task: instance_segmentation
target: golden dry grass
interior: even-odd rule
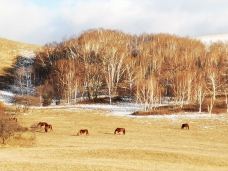
[[[19,119],[22,124],[29,126],[40,121],[45,121],[53,124],[53,131],[48,133],[40,132],[35,132],[36,140],[36,144],[31,147],[21,147],[9,146],[0,148],[0,170],[9,171],[47,171],[51,170],[68,171],[72,170],[77,171],[97,170],[102,171],[128,171],[126,170],[151,171],[228,171],[228,135],[227,137],[228,127],[227,116],[222,120],[193,120],[189,119],[179,120],[155,119],[149,119],[143,118],[139,119],[122,117],[116,117],[105,115],[105,112],[99,111],[91,111],[79,110],[71,111],[67,109],[41,109],[31,111],[24,115],[19,116]],[[116,127],[126,127],[126,136],[116,135],[112,135]],[[86,128],[90,131],[90,136],[74,136],[80,128]],[[190,125],[190,130],[180,130],[180,124],[187,121]]]
[[[0,75],[4,74],[4,68],[10,67],[13,63],[15,58],[20,52],[25,50],[32,51],[37,50],[39,47],[40,46],[28,44],[14,41],[9,40],[0,38],[0,71]]]

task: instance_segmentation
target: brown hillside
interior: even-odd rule
[[[4,72],[4,68],[10,67],[13,62],[13,61],[17,55],[24,51],[34,51],[38,49],[40,47],[37,45],[35,45],[23,43],[15,41],[8,40],[6,39],[0,38],[0,74],[1,76]]]

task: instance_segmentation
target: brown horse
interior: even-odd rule
[[[76,134],[79,135],[89,135],[88,129],[80,129],[78,133]]]
[[[39,122],[37,125],[37,127],[41,127],[40,128],[44,127],[45,132],[48,132],[49,129],[52,130],[52,125],[47,123],[48,122]]]
[[[188,123],[184,123],[183,125],[182,123],[181,129],[188,129],[189,131],[189,124]]]
[[[52,125],[50,124],[46,124],[44,128],[46,133],[47,132],[48,132],[49,129],[52,130]]]
[[[114,134],[120,134],[118,135],[122,134],[125,135],[125,128],[116,128],[114,132]]]

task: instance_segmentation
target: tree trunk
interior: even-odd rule
[[[77,90],[75,90],[74,95],[74,101],[76,105],[77,102]]]
[[[40,94],[40,106],[42,106],[42,96]]]
[[[226,111],[228,114],[228,96],[227,92],[225,92],[225,97],[226,107],[227,107]]]
[[[210,105],[208,105],[208,110],[209,114],[212,114],[212,111],[214,103],[214,99],[213,98],[215,97],[212,96],[211,98]]]
[[[109,100],[110,106],[112,104],[112,100],[111,89],[109,87]]]

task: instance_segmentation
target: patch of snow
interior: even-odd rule
[[[168,120],[172,119],[170,120],[183,119],[213,119],[217,118],[218,115],[205,113],[196,113],[190,112],[192,113],[181,113],[177,114],[161,115],[157,115],[141,116],[136,116],[139,117],[144,117],[156,119],[170,119]]]
[[[21,49],[19,53],[19,56],[23,56],[25,58],[35,58],[35,53],[32,51]]]
[[[126,116],[124,115],[129,115],[136,111],[144,109],[143,108],[143,106],[139,104],[131,103],[118,103],[116,104],[111,104],[113,105],[107,104],[80,104],[75,106],[78,108],[89,109],[93,109],[97,110],[95,109],[103,110],[107,111],[113,114],[122,116],[122,115]]]
[[[0,90],[0,101],[1,101],[7,104],[11,104],[15,95],[12,93],[8,91],[6,91]]]
[[[0,90],[0,95],[4,96],[8,96],[13,97],[15,95],[13,93],[8,91],[4,91]]]
[[[212,35],[208,35],[197,37],[196,39],[200,40],[204,43],[207,44],[211,44],[217,42],[219,42],[228,43],[228,34],[216,34]]]
[[[88,111],[95,110],[102,110],[107,112],[107,115],[122,117],[138,118],[142,118],[161,119],[175,120],[180,119],[193,119],[191,120],[198,119],[208,119],[219,120],[223,120],[225,119],[224,115],[211,114],[205,113],[200,113],[196,112],[186,113],[173,114],[165,115],[157,115],[139,116],[131,115],[133,112],[138,111],[143,109],[143,105],[139,104],[131,103],[117,103],[112,105],[106,104],[81,104],[66,106],[49,106],[44,108],[46,108],[59,109],[63,108],[69,110],[69,111],[88,110]],[[42,108],[44,107],[35,107],[38,108]]]
[[[176,121],[186,119],[197,120],[201,119],[212,120],[224,121],[228,123],[228,115],[224,114],[210,114],[206,113],[190,112],[174,114],[164,115],[152,115],[142,116],[130,115],[136,111],[144,110],[143,109],[143,105],[134,103],[116,103],[111,105],[107,104],[86,104],[66,105],[57,105],[42,107],[44,106],[34,106],[29,108],[34,109],[52,109],[57,110],[62,109],[73,112],[76,111],[82,111],[84,110],[89,111],[93,111],[95,110],[108,112],[104,115],[110,116],[123,117],[133,118],[138,119],[136,118],[155,119],[165,119],[170,120],[176,122]],[[160,104],[156,106],[163,105],[168,105],[166,104]],[[205,129],[211,129],[209,128],[202,128]]]

